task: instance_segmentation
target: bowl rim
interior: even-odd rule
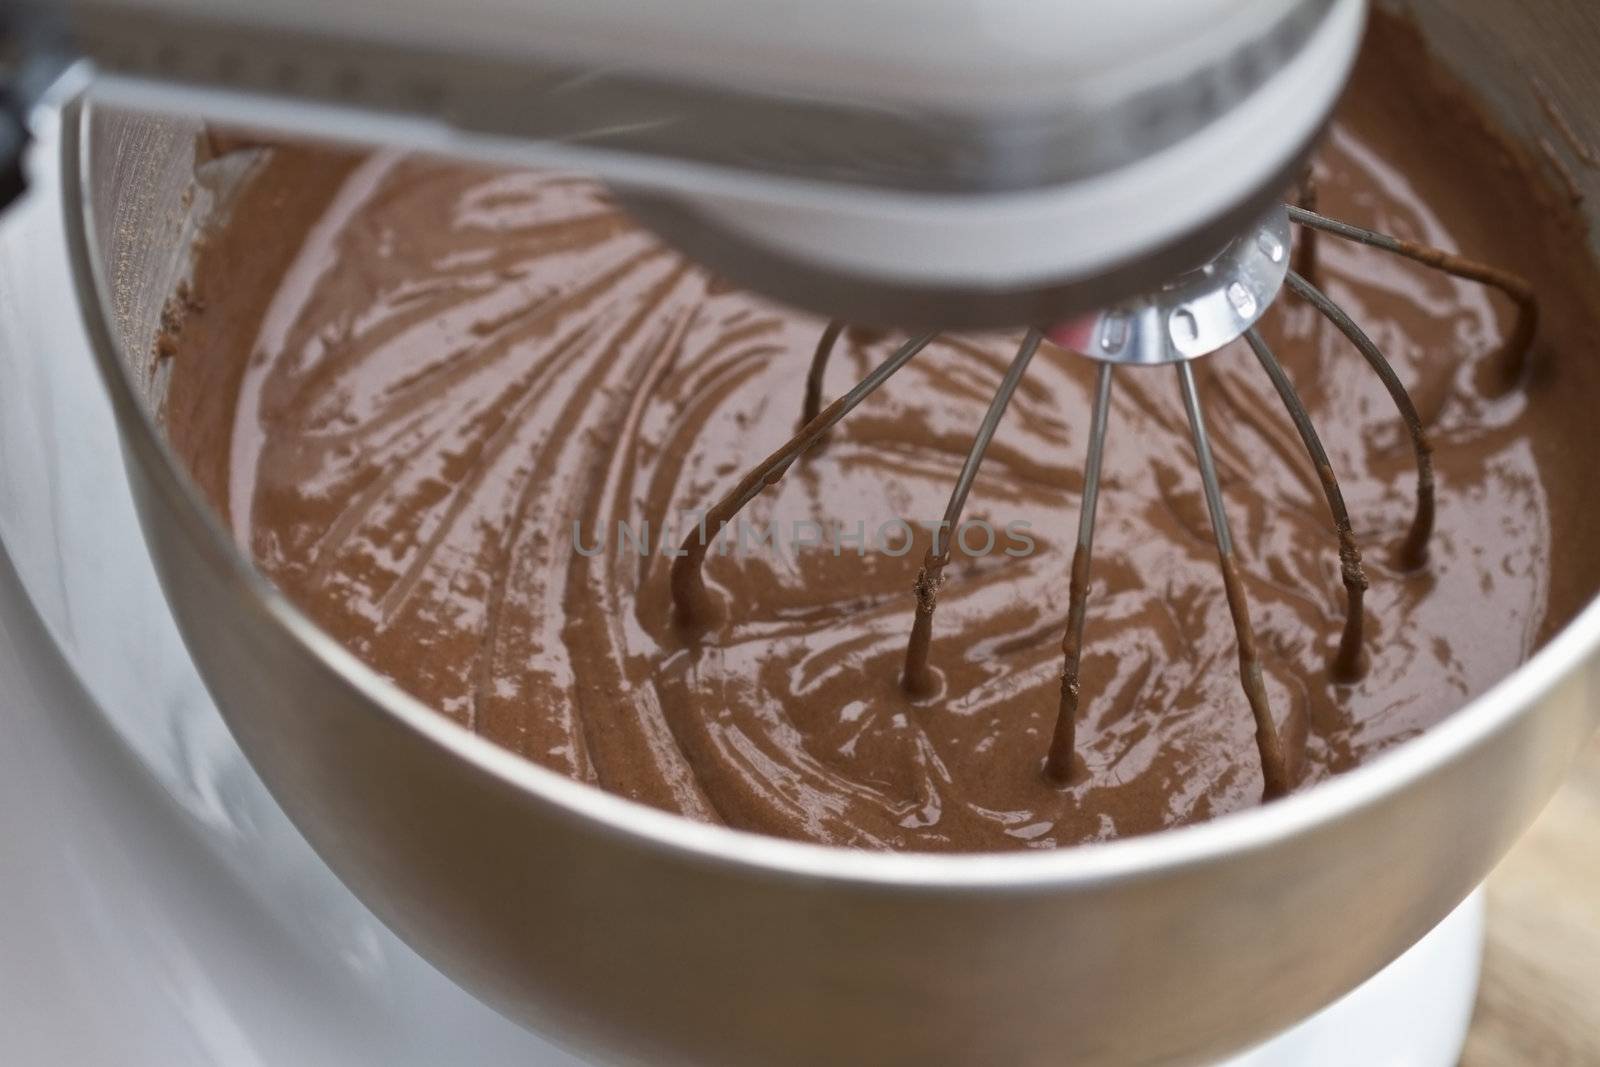
[[[1001,853],[941,853],[878,851],[794,841],[696,821],[621,797],[559,774],[502,748],[442,715],[363,662],[303,613],[250,561],[177,459],[138,394],[105,313],[107,292],[92,216],[89,176],[93,104],[78,94],[56,104],[65,231],[73,280],[87,339],[119,424],[126,459],[138,463],[157,489],[219,554],[230,581],[303,650],[355,691],[375,713],[388,717],[472,769],[633,846],[761,875],[930,892],[1079,890],[1159,877],[1269,848],[1384,804],[1492,739],[1574,675],[1600,648],[1600,594],[1518,668],[1435,726],[1356,768],[1281,800],[1199,823],[1130,838],[1058,848]]]

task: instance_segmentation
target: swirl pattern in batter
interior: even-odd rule
[[[692,638],[673,625],[666,576],[693,509],[707,507],[794,430],[818,322],[710,278],[632,224],[594,182],[566,175],[494,171],[415,158],[277,147],[199,257],[192,313],[178,336],[167,422],[175,444],[266,573],[353,652],[447,716],[551,770],[689,817],[802,840],[875,848],[980,851],[1097,841],[1195,822],[1260,803],[1262,779],[1185,416],[1171,373],[1121,373],[1113,400],[1084,662],[1083,781],[1062,789],[1039,772],[1053,726],[1092,377],[1088,362],[1046,344],[1014,399],[967,510],[978,526],[949,568],[933,639],[938,691],[914,701],[898,686],[918,565],[957,470],[1018,338],[947,336],[930,347],[746,511],[746,550],[712,554],[706,577],[729,605],[724,624]],[[1565,549],[1597,532],[1560,501],[1594,490],[1595,474],[1560,449],[1595,391],[1592,371],[1548,371],[1593,341],[1591,310],[1573,273],[1580,244],[1471,110],[1411,64],[1373,61],[1372,52],[1413,47],[1381,24],[1319,165],[1325,212],[1527,270],[1548,294],[1540,373],[1521,390],[1494,391],[1484,365],[1509,327],[1511,312],[1481,288],[1325,240],[1322,281],[1392,357],[1429,423],[1440,469],[1438,533],[1427,570],[1403,574],[1390,558],[1410,519],[1414,466],[1393,402],[1346,340],[1309,308],[1284,300],[1264,329],[1308,405],[1345,487],[1371,574],[1368,672],[1357,685],[1336,685],[1328,673],[1344,610],[1336,542],[1316,474],[1251,353],[1239,346],[1202,362],[1199,373],[1277,717],[1304,789],[1423,730],[1515,668],[1594,576]],[[837,396],[885,357],[902,338],[852,329],[831,365],[827,393]],[[1457,180],[1464,166],[1484,175],[1469,191]],[[1552,566],[1566,568],[1552,607]]]

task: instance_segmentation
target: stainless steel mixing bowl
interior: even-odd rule
[[[1464,898],[1533,819],[1600,718],[1600,605],[1592,606],[1520,671],[1434,731],[1360,770],[1272,807],[1149,838],[1045,854],[969,857],[885,855],[798,845],[690,823],[564,780],[470,735],[377,676],[310,623],[249,565],[176,465],[153,419],[162,387],[148,354],[162,303],[185,268],[194,218],[215,207],[227,180],[191,188],[194,124],[67,108],[64,115],[69,237],[148,542],[193,655],[244,750],[314,847],[374,911],[426,957],[502,1011],[603,1058],[655,1063],[1199,1063],[1259,1041],[1341,996],[1393,960]],[[1547,122],[1526,77],[1536,70],[1583,135],[1600,135],[1600,15],[1587,0],[1421,0],[1409,5],[1447,59],[1477,83],[1514,129],[1539,136]],[[1592,205],[1600,205],[1600,182],[1585,172]]]

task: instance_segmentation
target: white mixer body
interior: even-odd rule
[[[1321,130],[1347,78],[1364,23],[1366,0],[1135,0],[1125,3],[970,0],[827,1],[802,5],[706,0],[644,5],[576,0],[384,3],[380,19],[368,3],[301,0],[72,0],[68,22],[38,31],[58,53],[85,53],[95,62],[99,100],[175,113],[218,116],[276,129],[577,169],[602,176],[624,191],[644,219],[695,258],[749,286],[816,311],[862,321],[948,328],[1047,323],[1149,290],[1214,255],[1279,195]]]

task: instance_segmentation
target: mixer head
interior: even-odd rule
[[[382,4],[317,0],[27,0],[1,9],[0,32],[58,66],[79,55],[93,62],[92,94],[120,105],[202,114],[296,134],[369,141],[584,171],[608,180],[637,215],[689,254],[737,283],[832,317],[896,327],[965,329],[1056,323],[1166,286],[1211,262],[1259,220],[1304,160],[1347,79],[1364,22],[1365,0],[1128,0],[1115,4],[1045,0],[821,0],[803,5],[694,0],[642,6],[617,0],[387,0]]]

